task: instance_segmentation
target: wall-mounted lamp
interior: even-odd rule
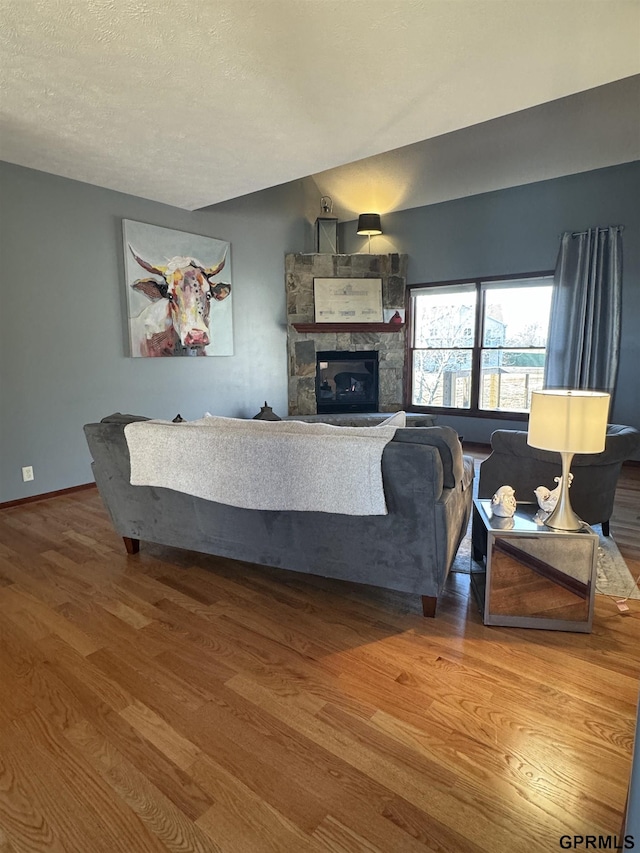
[[[359,215],[357,230],[357,235],[367,235],[369,239],[369,253],[371,253],[371,236],[382,234],[380,213],[365,213]]]
[[[321,215],[316,219],[315,226],[315,251],[318,253],[338,254],[338,236],[337,231],[338,219],[332,213],[333,204],[332,199],[328,196],[323,196],[320,201],[321,203]]]

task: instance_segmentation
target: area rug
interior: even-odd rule
[[[612,537],[604,537],[598,524],[592,527],[599,537],[597,568],[596,593],[621,598],[640,599],[640,591]],[[470,573],[471,545],[470,532],[468,531],[461,544],[451,569],[454,573]]]

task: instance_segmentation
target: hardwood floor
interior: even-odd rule
[[[422,618],[420,598],[294,574],[143,543],[139,554],[127,556],[94,489],[0,510],[0,852],[65,851],[76,853],[168,851],[392,853],[432,850],[453,853],[557,851],[563,835],[619,835],[630,767],[640,662],[640,601],[630,601],[627,615],[619,613],[612,599],[598,595],[592,635],[483,627],[465,575],[451,575],[435,619]],[[640,574],[640,466],[625,467],[610,527],[630,567]]]

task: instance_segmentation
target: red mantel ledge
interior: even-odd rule
[[[292,325],[298,332],[305,333],[313,333],[354,332],[397,332],[404,328],[404,322],[402,323],[293,323]]]

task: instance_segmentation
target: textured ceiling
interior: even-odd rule
[[[447,134],[640,73],[640,2],[607,0],[213,0],[0,0],[0,159],[188,209],[198,208]]]

